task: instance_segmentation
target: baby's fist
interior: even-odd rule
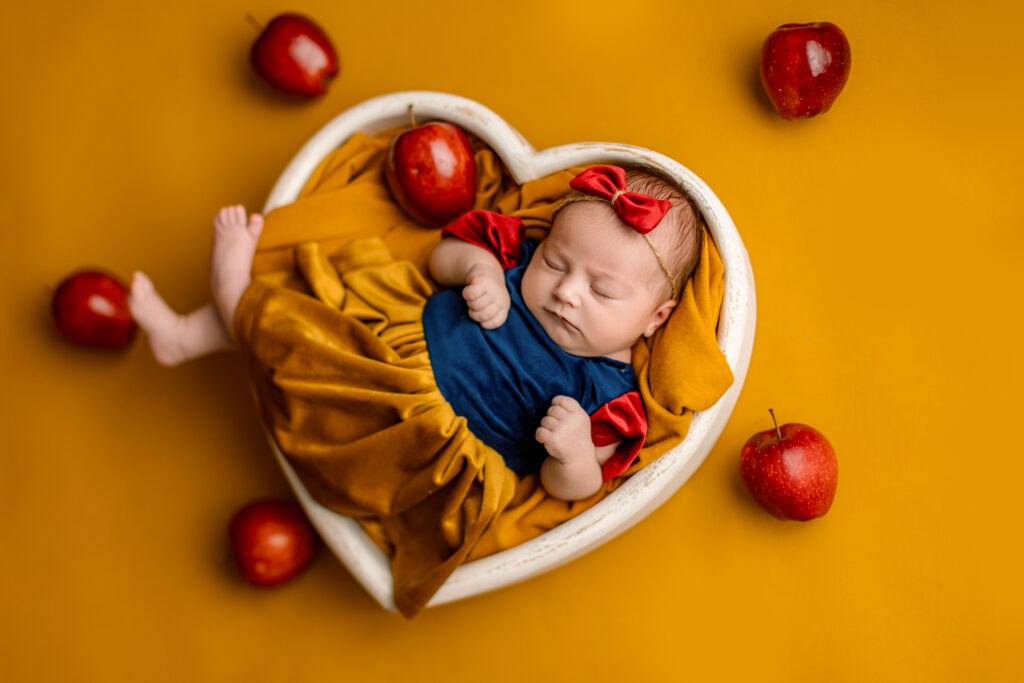
[[[501,326],[506,320],[511,303],[503,273],[500,267],[491,268],[474,266],[467,275],[467,284],[462,293],[467,305],[469,317],[480,324],[485,329],[493,329]]]
[[[589,416],[575,399],[567,396],[555,396],[535,435],[536,440],[543,444],[551,457],[564,462],[571,459],[582,451],[593,454],[593,444],[591,436],[591,422]]]

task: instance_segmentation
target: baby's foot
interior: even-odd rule
[[[173,366],[189,358],[184,346],[183,317],[170,309],[157,292],[149,278],[140,272],[135,272],[133,278],[128,299],[128,306],[133,318],[146,332],[152,353],[157,362],[166,366]]]
[[[241,297],[251,280],[250,271],[258,240],[263,227],[263,216],[254,213],[247,220],[244,206],[237,205],[221,209],[214,221],[215,229],[211,271],[211,284],[212,294],[225,326],[230,330],[233,326],[234,312]]]

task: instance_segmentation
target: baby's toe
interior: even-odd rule
[[[262,214],[254,213],[249,217],[248,228],[250,234],[254,237],[258,237],[263,229],[264,221]]]
[[[229,227],[232,223],[232,207],[223,207],[218,213],[215,219],[215,223],[218,227],[225,228]]]
[[[155,290],[151,280],[145,274],[140,271],[136,271],[133,275],[129,296],[136,298],[144,297]]]

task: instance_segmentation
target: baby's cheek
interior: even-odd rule
[[[538,277],[536,270],[531,262],[524,273],[521,283],[521,290],[524,302],[530,312],[536,315],[543,299],[542,293],[543,287],[542,278]]]

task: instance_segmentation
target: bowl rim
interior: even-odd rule
[[[408,122],[410,104],[420,121],[447,120],[475,134],[494,149],[518,184],[573,166],[599,162],[641,163],[661,169],[686,189],[699,208],[715,240],[725,267],[723,300],[717,340],[734,375],[734,382],[711,409],[694,413],[689,430],[682,442],[636,473],[592,508],[527,542],[459,566],[429,601],[428,606],[443,604],[511,585],[556,568],[598,547],[635,525],[676,492],[703,462],[723,431],[743,386],[751,358],[756,318],[756,297],[749,255],[727,210],[707,184],[682,164],[655,151],[621,143],[583,142],[536,150],[515,129],[487,107],[461,96],[433,91],[402,91],[371,98],[340,113],[313,135],[290,161],[271,190],[263,209],[264,213],[295,200],[320,161],[358,131],[371,135]],[[370,595],[386,609],[395,610],[389,559],[374,543],[355,520],[329,510],[312,499],[268,432],[271,447],[295,494],[324,541]]]

